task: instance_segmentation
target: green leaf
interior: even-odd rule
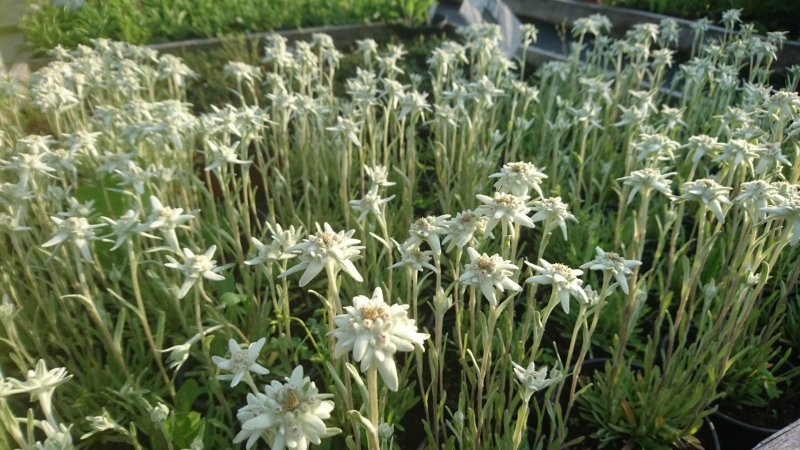
[[[177,413],[167,419],[167,428],[172,442],[178,448],[187,448],[191,446],[192,441],[200,435],[204,427],[204,422],[202,416],[199,412],[192,411],[187,413]],[[177,394],[180,396],[180,392]]]

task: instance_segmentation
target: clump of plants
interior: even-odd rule
[[[305,27],[372,22],[403,22],[407,24],[423,24],[432,1],[391,0],[387,1],[359,0],[172,0],[167,2],[154,0],[99,0],[55,2],[47,0],[34,0],[29,3],[29,10],[19,25],[25,34],[26,47],[38,54],[43,54],[49,49],[59,45],[70,48],[80,45],[90,45],[92,39],[104,38],[138,44],[145,44],[180,40]]]
[[[677,37],[673,23],[639,25],[618,41],[604,36],[609,21],[594,15],[573,24],[578,41],[569,60],[541,66],[533,79],[523,79],[525,61],[506,57],[495,25],[474,26],[430,52],[427,74],[409,72],[403,45],[358,41],[356,53],[363,63],[337,96],[336,76],[342,57],[329,36],[319,34],[291,46],[278,35],[268,41],[260,65],[231,61],[222,68],[234,101],[197,114],[186,101],[188,81],[197,75],[179,58],[129,44],[99,39],[73,50],[53,49],[54,61],[23,83],[4,75],[0,144],[0,297],[0,413],[3,417],[0,446],[12,448],[104,448],[115,444],[141,448],[309,448],[560,448],[577,445],[617,448],[699,446],[698,428],[755,357],[745,357],[747,347],[778,348],[782,330],[758,319],[782,312],[781,301],[759,301],[794,289],[800,226],[798,94],[765,85],[779,41],[728,32],[722,41],[706,41],[699,26],[694,57],[668,79]],[[609,352],[604,368],[583,372],[589,354]],[[536,27],[523,27],[522,45],[536,41]],[[597,326],[617,310],[617,327]],[[786,84],[797,86],[797,69]]]

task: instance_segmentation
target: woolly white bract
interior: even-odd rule
[[[421,348],[430,335],[418,332],[414,320],[408,318],[408,305],[393,304],[389,305],[385,302],[381,288],[376,288],[371,297],[357,296],[353,298],[353,305],[345,307],[345,313],[333,318],[337,328],[330,333],[337,339],[333,355],[338,358],[351,351],[355,361],[360,362],[361,371],[376,367],[389,390],[396,391],[399,387],[395,353],[413,351],[415,347]]]
[[[286,249],[287,252],[299,252],[300,263],[279,275],[280,278],[286,277],[296,272],[303,271],[299,283],[301,287],[306,285],[324,270],[334,273],[341,271],[360,283],[363,279],[352,261],[360,257],[360,251],[364,247],[356,245],[362,241],[352,238],[355,230],[335,232],[329,224],[325,223],[322,228],[316,223],[317,233],[309,235],[303,242]]]
[[[302,366],[297,366],[289,377],[285,377],[285,382],[273,381],[264,387],[263,393],[247,394],[247,405],[238,410],[237,417],[242,424],[242,429],[233,440],[234,444],[246,441],[246,448],[250,450],[262,436],[267,441],[273,450],[294,449],[305,450],[312,444],[321,444],[321,439],[337,434],[341,430],[327,427],[324,421],[329,419],[335,406],[331,394],[320,394],[315,384],[304,374]]]

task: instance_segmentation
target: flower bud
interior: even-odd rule
[[[707,299],[711,299],[717,296],[719,290],[712,279],[710,282],[705,284],[702,289],[703,294]]]
[[[0,322],[5,324],[10,322],[13,318],[16,309],[14,304],[9,299],[8,295],[4,294],[2,302],[0,305]]]
[[[165,421],[168,416],[170,412],[168,407],[164,404],[159,402],[150,412],[150,418],[152,422],[156,423],[160,423]]]
[[[457,429],[461,429],[462,428],[464,423],[465,417],[464,413],[459,409],[453,415],[453,422]]]
[[[386,423],[381,423],[378,429],[378,434],[382,440],[387,440],[391,439],[394,433],[394,426]]]
[[[437,293],[434,299],[434,303],[435,311],[437,315],[444,315],[445,312],[453,306],[452,296],[445,296],[444,290],[440,288]]]

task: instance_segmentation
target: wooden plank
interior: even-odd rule
[[[754,450],[795,450],[800,449],[800,420],[798,420],[782,429],[772,436],[757,445]]]
[[[25,0],[0,0],[0,28],[15,27],[18,25],[20,19],[23,15],[25,8]]]

